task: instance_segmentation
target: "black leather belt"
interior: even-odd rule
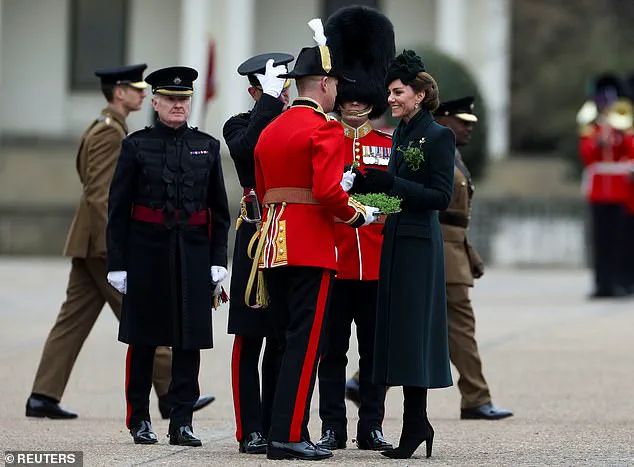
[[[441,224],[460,227],[467,228],[469,224],[469,219],[463,216],[459,215],[449,212],[444,211],[439,213],[439,220]]]

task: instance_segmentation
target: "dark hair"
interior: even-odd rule
[[[116,86],[115,84],[102,84],[101,86],[101,90],[103,94],[107,101],[107,102],[111,103],[113,101],[114,97],[114,90]]]
[[[417,93],[424,92],[426,96],[423,98],[422,105],[430,111],[433,112],[440,106],[439,95],[439,91],[438,86],[434,78],[428,72],[419,72],[413,80],[407,84]]]
[[[261,84],[258,79],[254,74],[250,74],[248,75],[247,76],[248,80],[251,86],[257,88],[261,88]]]

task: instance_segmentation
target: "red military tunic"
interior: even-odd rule
[[[343,223],[338,222],[335,227],[335,235],[337,251],[337,262],[338,268],[337,279],[365,280],[378,280],[383,224],[374,223],[357,229],[352,229]],[[377,168],[387,170],[392,143],[391,135],[374,130],[368,121],[357,129],[343,123],[345,139],[345,165],[351,164],[356,161],[360,170],[364,172],[366,167]]]
[[[300,195],[312,197],[310,202],[277,203],[271,208],[266,208],[262,221],[263,229],[269,224],[268,229],[260,234],[266,236],[263,252],[260,258],[261,267],[266,268],[281,266],[310,266],[337,270],[335,247],[335,216],[352,225],[363,223],[364,207],[353,200],[340,186],[344,164],[344,154],[342,146],[343,130],[339,122],[331,119],[324,113],[320,105],[311,99],[300,98],[295,100],[290,108],[267,126],[260,136],[255,151],[256,190],[262,203],[267,205],[267,195],[276,189],[297,188]]]
[[[601,123],[593,123],[582,128],[580,139],[580,156],[585,167],[584,176],[584,190],[589,203],[625,204],[628,198],[629,184],[629,161],[634,143],[634,134],[631,130],[623,131],[616,130]],[[608,142],[602,147],[599,143],[602,138]]]

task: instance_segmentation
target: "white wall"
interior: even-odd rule
[[[66,0],[4,0],[1,37],[2,77],[0,81],[0,92],[3,110],[0,116],[0,127],[4,132],[20,135],[41,135],[55,137],[66,133],[66,123],[63,115],[67,108],[66,100],[68,67],[67,62],[67,31],[66,24],[69,8]]]

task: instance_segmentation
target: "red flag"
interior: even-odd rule
[[[209,42],[208,62],[207,71],[206,82],[205,99],[205,103],[206,103],[215,97],[216,92],[215,73],[215,43],[212,38]]]

